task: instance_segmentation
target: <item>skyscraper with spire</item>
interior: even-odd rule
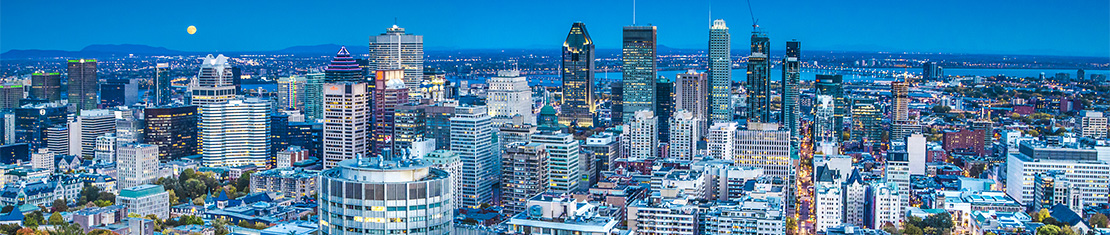
[[[325,69],[325,82],[329,83],[348,82],[360,83],[361,82],[366,82],[363,71],[359,66],[357,62],[348,51],[345,47],[341,47],[341,48],[333,59]]]
[[[636,112],[643,110],[655,112],[656,88],[657,75],[656,68],[656,26],[625,26],[623,30],[622,70],[623,74],[622,80],[623,84],[622,94],[623,116],[624,124],[634,117]]]
[[[802,137],[799,134],[799,121],[800,117],[799,104],[799,90],[798,85],[800,78],[800,42],[796,40],[786,41],[785,57],[782,62],[782,100],[782,114],[780,119],[789,132],[791,139],[791,145],[795,151],[799,147],[798,143]]]
[[[721,122],[728,122],[733,120],[733,109],[731,103],[731,82],[732,78],[731,69],[730,39],[729,29],[723,19],[714,20],[710,29],[709,50],[709,95],[708,99],[709,115],[708,119],[710,123]],[[697,113],[700,111],[692,111]]]
[[[370,36],[369,41],[369,71],[401,69],[405,71],[403,80],[406,86],[409,90],[409,99],[417,101],[423,98],[419,91],[420,86],[423,79],[423,74],[424,70],[423,63],[424,52],[423,47],[423,35],[417,35],[407,34],[404,28],[394,25],[385,32],[376,36]]]
[[[747,123],[762,123],[771,121],[770,86],[770,53],[769,38],[755,26],[751,35],[750,54],[748,58],[747,77]]]
[[[593,86],[594,78],[594,45],[583,22],[572,23],[572,27],[566,38],[562,47],[562,81],[563,97],[561,108],[564,117],[562,120],[568,124],[573,124],[583,127],[592,127],[595,110],[594,101],[594,90]]]

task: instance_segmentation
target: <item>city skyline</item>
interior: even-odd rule
[[[633,24],[632,1],[590,3],[591,7],[575,12],[581,4],[514,2],[483,4],[428,1],[394,6],[390,14],[377,14],[351,21],[329,22],[327,17],[286,17],[282,16],[333,14],[337,7],[355,12],[383,7],[377,3],[352,2],[288,7],[291,3],[261,4],[254,2],[233,2],[214,10],[202,10],[185,3],[106,3],[74,2],[60,6],[34,2],[6,2],[0,13],[0,24],[6,33],[0,35],[0,52],[28,49],[53,50],[77,50],[93,44],[140,44],[185,51],[268,51],[294,46],[329,44],[364,45],[367,38],[396,23],[415,34],[427,36],[427,49],[556,49],[565,36],[566,24],[576,22],[588,23],[599,50],[620,48],[620,27]],[[1087,1],[1054,4],[1035,2],[1018,3],[996,1],[950,4],[939,2],[877,2],[850,4],[808,2],[806,7],[794,10],[786,3],[755,1],[751,5],[756,19],[775,45],[794,39],[805,41],[811,50],[1090,56],[1110,56],[1110,23],[1107,2]],[[746,2],[702,1],[679,5],[640,0],[636,6],[636,24],[658,26],[660,47],[691,49],[706,49],[708,37],[704,32],[711,19],[723,19],[732,23],[735,33],[749,32],[751,21]],[[72,17],[21,21],[41,12],[51,12]],[[69,23],[76,18],[111,27],[79,27]],[[134,15],[104,15],[95,13],[113,9],[129,9]],[[185,29],[196,25],[196,34],[190,36]],[[1051,12],[1069,12],[1046,17],[1037,15]],[[743,43],[733,39],[733,47],[742,49]],[[231,9],[252,9],[248,11],[235,11]]]

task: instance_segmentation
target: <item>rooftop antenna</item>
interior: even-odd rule
[[[636,2],[637,1],[633,0],[633,8],[632,6],[633,14],[633,25],[636,25]]]
[[[712,17],[712,0],[710,0],[708,4],[709,4],[709,11],[708,13],[709,17],[709,21],[711,24],[711,26],[714,19]]]

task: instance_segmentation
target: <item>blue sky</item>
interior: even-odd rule
[[[573,21],[585,22],[598,48],[619,48],[621,27],[632,24],[632,1],[585,0],[563,1],[461,1],[439,0],[362,1],[22,1],[0,1],[0,52],[15,49],[45,49],[78,50],[90,44],[141,44],[188,51],[236,51],[275,50],[291,46],[325,44],[364,45],[369,35],[379,34],[394,23],[394,18],[411,33],[424,35],[426,48],[489,49],[514,49],[559,48]],[[803,40],[803,50],[872,51],[1059,55],[1110,57],[1110,0],[1048,1],[1012,0],[957,1],[953,0],[917,1],[864,0],[848,1],[786,1],[752,0],[751,5],[762,29],[768,33],[778,51],[787,39]],[[711,4],[713,18],[725,19],[732,30],[734,48],[743,48],[748,42],[751,20],[746,1],[702,0],[673,1],[641,0],[637,2],[637,23],[658,25],[660,45],[678,48],[706,48]],[[187,35],[186,27],[193,24],[199,29],[195,35]]]

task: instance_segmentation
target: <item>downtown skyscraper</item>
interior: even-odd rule
[[[203,111],[199,122],[203,160],[204,166],[215,167],[231,167],[247,165],[266,166],[266,162],[269,157],[271,128],[270,123],[270,112],[271,104],[268,100],[256,98],[236,98],[223,103],[211,104],[201,107]]]
[[[583,127],[592,127],[595,110],[594,101],[594,90],[593,85],[594,79],[595,57],[594,45],[583,22],[576,22],[572,26],[562,47],[562,83],[563,100],[561,106],[563,119],[566,125],[572,124]]]
[[[75,105],[79,113],[81,110],[96,109],[98,106],[98,101],[97,90],[99,90],[97,72],[97,61],[93,59],[78,59],[76,60],[68,60],[68,95],[69,103]]]
[[[236,87],[233,83],[234,78],[232,68],[228,61],[229,58],[221,54],[214,57],[210,54],[204,58],[199,70],[196,78],[190,83],[191,97],[189,104],[200,106],[199,112],[203,112],[203,106],[210,104],[219,104],[236,97]]]
[[[708,101],[709,113],[708,122],[712,123],[733,121],[733,111],[731,100],[731,81],[732,83],[730,45],[731,39],[728,27],[723,19],[714,20],[710,29],[709,50],[709,68],[708,73],[709,91],[709,97]]]
[[[323,150],[323,160],[324,170],[334,167],[341,161],[363,155],[368,152],[369,144],[369,101],[370,92],[367,88],[366,83],[341,82],[324,84],[323,93],[323,117],[324,121]]]
[[[644,110],[655,113],[656,87],[656,56],[657,38],[655,26],[625,26],[623,30],[622,65],[623,79],[622,102],[623,108],[622,112],[623,124],[634,118],[636,112]]]
[[[830,129],[836,132],[834,138],[828,141],[832,142],[837,142],[845,140],[843,136],[844,121],[847,114],[848,106],[847,101],[844,96],[843,87],[842,83],[843,79],[842,75],[827,75],[819,74],[816,75],[815,88],[817,97],[824,95],[829,97],[832,101],[830,108],[833,110]]]
[[[800,42],[796,40],[786,42],[785,58],[781,61],[783,66],[781,101],[782,112],[780,120],[790,133],[792,149],[797,150],[801,137],[799,133],[799,119],[801,118],[799,108],[799,90],[798,85],[800,78]],[[796,150],[791,153],[796,155]]]
[[[380,70],[375,72],[374,83],[371,102],[372,134],[373,147],[370,152],[372,157],[386,152],[382,150],[389,149],[393,146],[394,125],[396,108],[409,102],[408,91],[403,80],[404,70]],[[396,153],[400,149],[394,149],[391,153]],[[383,156],[390,159],[393,156]]]
[[[171,102],[173,90],[171,82],[172,79],[169,74],[169,70],[170,68],[168,63],[157,63],[155,68],[154,89],[150,91],[151,97],[151,102],[156,106],[168,105]]]
[[[457,193],[461,194],[462,200],[458,202],[461,207],[478,208],[484,203],[493,203],[493,187],[497,183],[498,175],[499,155],[494,146],[496,139],[491,119],[485,106],[461,106],[455,108],[455,115],[450,118],[450,150],[458,153],[462,162],[462,166]]]
[[[365,75],[355,59],[352,56],[345,47],[341,47],[341,48],[333,59],[328,65],[325,70],[324,81],[328,83],[347,82],[366,82]]]
[[[369,70],[374,71],[399,69],[404,70],[404,76],[403,80],[406,86],[409,90],[409,99],[416,101],[422,99],[421,94],[419,90],[423,77],[424,68],[423,63],[424,56],[423,43],[423,35],[418,35],[406,34],[405,29],[394,25],[381,35],[374,36],[370,36],[369,41]]]
[[[758,28],[754,28],[751,36],[750,55],[748,58],[747,77],[747,123],[753,123],[770,122],[771,121],[770,67],[770,50],[769,39],[764,32],[760,32]]]
[[[60,73],[56,72],[47,72],[39,71],[31,74],[31,80],[32,80],[29,98],[43,99],[49,102],[57,101],[61,99],[61,86]]]

